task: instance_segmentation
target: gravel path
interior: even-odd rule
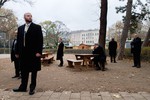
[[[79,70],[66,67],[67,63],[66,59],[73,58],[75,59],[75,56],[72,54],[67,54],[63,57],[65,58],[65,62],[64,67],[59,67],[57,66],[59,62],[60,61],[55,61],[51,64],[46,66],[43,66],[41,71],[38,74],[37,82],[37,86],[36,90],[40,92],[46,91],[49,90],[57,92],[67,91],[78,92],[84,91],[97,92],[101,91],[116,92],[139,92],[141,91],[150,92],[150,63],[142,62],[142,68],[135,68],[131,67],[133,62],[129,60],[119,61],[116,63],[112,63],[111,64],[109,60],[106,66],[107,70],[105,72],[93,70],[95,69],[91,68],[86,69],[83,65],[82,71],[79,71]],[[10,77],[14,76],[14,68],[13,63],[11,63],[9,58],[1,58],[0,61],[0,89],[11,90],[14,88],[18,87],[20,83],[20,79],[13,79]]]

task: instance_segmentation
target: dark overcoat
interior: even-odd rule
[[[57,58],[55,59],[60,60],[64,55],[64,46],[63,42],[61,42],[58,47],[57,54]]]
[[[94,54],[98,54],[98,56],[96,56],[95,55],[94,60],[96,60],[100,62],[106,62],[106,56],[104,51],[102,47],[100,45],[95,49],[94,50],[92,53]]]
[[[16,60],[18,58],[15,57],[15,53],[16,47],[17,39],[14,39],[14,40],[11,47],[11,60],[12,62]]]
[[[18,29],[17,37],[16,54],[19,54],[20,64],[21,70],[26,71],[32,72],[33,71],[37,71],[41,70],[41,64],[40,57],[36,57],[36,53],[38,53],[42,54],[43,42],[43,36],[41,28],[42,27],[36,24],[32,23],[31,23],[29,28],[25,36],[25,47],[24,44],[24,33],[25,25],[20,26]]]
[[[142,41],[141,43],[141,38],[137,37],[136,39],[135,37],[131,44],[132,49],[131,47],[132,53],[136,54],[140,54],[141,52],[141,47]]]
[[[117,52],[116,54],[117,46],[117,42],[115,41],[110,41],[109,44],[109,48],[108,46],[109,51],[109,55],[112,56],[116,56]]]

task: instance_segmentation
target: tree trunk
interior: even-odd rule
[[[150,34],[150,27],[147,33],[147,36],[146,36],[144,41],[142,45],[142,47],[148,47],[149,46]]]
[[[128,31],[130,27],[130,21],[131,17],[132,5],[133,0],[128,0],[127,5],[126,15],[125,20],[124,26],[121,38],[120,44],[120,48],[118,54],[118,60],[123,60],[124,55],[125,43],[128,36]]]
[[[99,37],[99,43],[103,48],[105,51],[105,43],[106,37],[107,23],[107,0],[101,0],[101,10],[100,23]]]
[[[0,0],[0,10],[4,4],[5,3],[9,0]]]

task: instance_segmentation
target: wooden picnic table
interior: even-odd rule
[[[48,57],[48,53],[42,53],[41,59],[42,58]]]
[[[41,61],[43,63],[47,63],[50,64],[53,60],[54,62],[54,56],[53,55],[46,52],[44,52],[43,54],[42,52]]]
[[[93,58],[96,56],[98,56],[98,54],[75,54],[76,59],[79,60],[83,60],[83,66],[85,64],[87,68],[90,64],[91,65],[93,64],[91,63]]]

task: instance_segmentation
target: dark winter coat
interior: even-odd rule
[[[41,64],[40,57],[36,57],[36,53],[38,53],[42,54],[43,42],[43,37],[42,33],[41,26],[37,25],[33,23],[31,23],[29,28],[25,36],[25,48],[24,45],[24,33],[25,25],[20,26],[18,29],[17,37],[16,54],[19,54],[20,63],[21,67],[21,70],[28,71],[37,71],[41,70]]]
[[[115,41],[110,41],[109,44],[109,48],[108,46],[109,51],[109,55],[112,56],[116,56],[117,52],[116,54],[117,50],[116,52],[117,48],[117,42]]]
[[[14,61],[16,61],[17,57],[16,59],[15,54],[16,47],[17,39],[14,39],[13,44],[12,42],[11,53],[11,59],[12,63]]]
[[[60,60],[64,55],[64,46],[63,42],[61,42],[58,47],[57,54],[57,58],[55,59]]]
[[[95,60],[102,62],[105,62],[106,60],[106,56],[104,51],[102,47],[100,45],[95,49],[94,50],[92,53],[94,54],[98,54],[98,56],[95,56],[94,59]]]
[[[141,43],[141,38],[137,37],[138,38],[134,38],[134,39],[131,43],[131,53],[138,54],[142,53],[141,52],[141,47],[142,41]]]

